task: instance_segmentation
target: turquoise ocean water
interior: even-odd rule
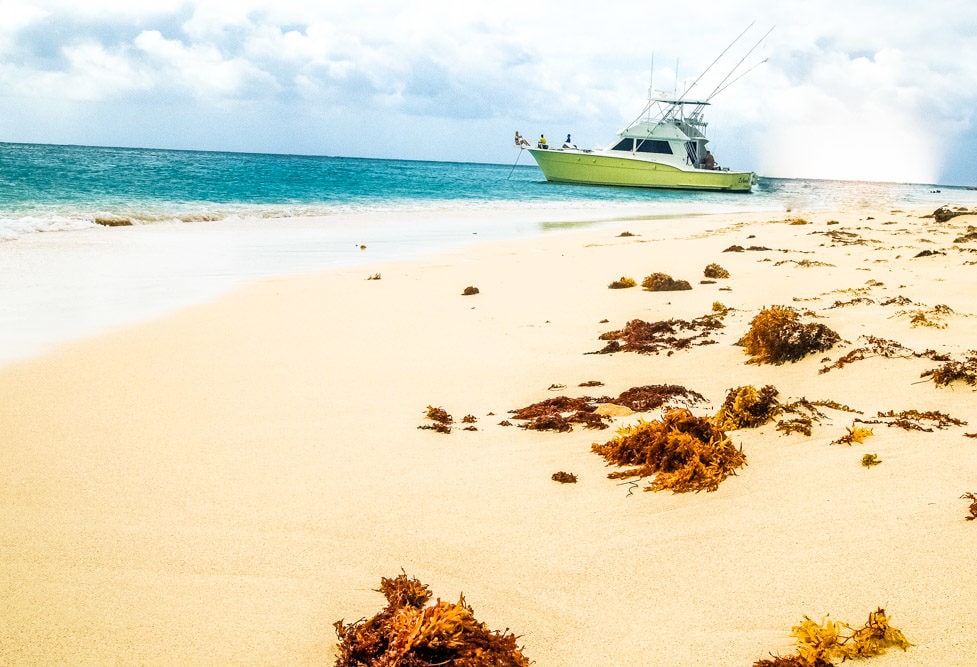
[[[408,259],[484,240],[499,240],[553,232],[568,223],[589,224],[625,217],[653,226],[661,216],[703,213],[809,211],[844,208],[935,208],[943,204],[977,206],[977,192],[960,187],[761,178],[751,194],[685,192],[573,186],[546,183],[530,156],[513,149],[513,163],[501,165],[350,158],[0,143],[0,364],[37,353],[54,344],[212,298],[244,282],[262,277],[320,270],[393,259]],[[96,220],[128,220],[132,226],[106,227]]]

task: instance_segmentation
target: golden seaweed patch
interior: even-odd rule
[[[794,362],[809,354],[828,350],[840,340],[840,336],[825,325],[818,323],[800,323],[796,309],[784,306],[773,306],[762,310],[752,319],[749,331],[739,342],[751,357],[748,363],[759,363],[781,364],[785,362]]]
[[[645,277],[642,283],[642,287],[649,291],[680,291],[691,290],[692,288],[689,282],[685,280],[678,280],[674,279],[669,275],[664,273],[656,272]]]
[[[531,664],[517,644],[517,637],[508,631],[493,631],[475,618],[474,611],[462,594],[457,604],[438,600],[432,605],[427,604],[432,596],[430,589],[415,578],[408,579],[405,573],[391,579],[382,577],[380,591],[387,600],[387,606],[371,618],[345,624],[342,619],[333,624],[339,640],[336,667],[363,667],[367,665],[399,665],[415,667],[432,667],[436,665],[526,667]]]
[[[734,446],[723,430],[706,418],[693,416],[688,409],[674,408],[666,411],[661,420],[641,421],[636,425],[620,429],[616,438],[603,444],[593,443],[592,451],[604,457],[607,461],[628,468],[608,475],[611,479],[641,478],[654,476],[646,491],[670,490],[676,493],[695,491],[715,491],[721,482],[746,463],[746,457],[742,450]]]

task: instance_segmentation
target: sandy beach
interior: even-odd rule
[[[260,281],[218,300],[0,367],[0,664],[331,665],[336,658],[335,621],[370,617],[384,606],[379,579],[406,572],[452,602],[462,593],[487,626],[512,631],[536,665],[743,665],[794,649],[791,628],[806,616],[860,623],[879,606],[914,645],[870,659],[878,666],[972,665],[977,649],[973,553],[977,532],[961,494],[977,491],[977,408],[974,389],[961,381],[942,387],[920,375],[942,364],[931,356],[873,356],[819,373],[873,337],[960,360],[976,346],[977,318],[973,300],[977,240],[961,240],[977,215],[937,222],[924,211],[854,211],[688,217],[671,221],[631,220],[549,232],[537,238],[480,244],[428,259]],[[774,385],[781,400],[833,401],[861,412],[824,408],[810,435],[778,432],[775,422],[728,432],[748,463],[711,493],[648,492],[606,476],[614,470],[590,446],[613,439],[616,427],[661,417],[660,410],[614,418],[610,428],[551,432],[499,425],[516,409],[557,396],[617,396],[629,387],[680,384],[705,396],[692,413],[713,416],[732,387]],[[788,305],[841,335],[834,348],[783,365],[751,364],[738,342],[762,307]],[[728,310],[711,344],[657,354],[589,354],[606,346],[600,336],[633,320],[693,319],[717,310],[716,301]],[[910,410],[939,412],[965,423],[914,431],[876,422],[864,443],[834,444],[857,420]],[[651,292],[640,288],[642,278],[656,271],[691,282],[691,291]],[[427,406],[441,407],[456,419],[448,435],[425,428]],[[711,262],[729,270],[730,278],[701,283]],[[607,289],[622,275],[636,279],[634,289]],[[557,470],[575,473],[575,485],[551,480]],[[870,452],[881,464],[861,465]]]

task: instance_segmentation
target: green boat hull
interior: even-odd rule
[[[547,180],[552,182],[595,185],[696,190],[750,192],[754,181],[754,173],[717,170],[683,169],[659,162],[576,151],[529,149]]]

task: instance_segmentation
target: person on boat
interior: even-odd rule
[[[571,138],[571,134],[569,133],[568,132],[565,142],[563,143],[562,148],[576,148],[576,146],[572,143]]]
[[[710,170],[714,170],[716,167],[716,163],[715,159],[709,150],[708,149],[700,160],[700,168]]]
[[[528,146],[530,145],[528,141],[517,131],[515,133],[515,145],[519,147]]]
[[[542,133],[538,141],[538,148],[545,149],[549,148],[548,147],[548,143],[544,135]]]

